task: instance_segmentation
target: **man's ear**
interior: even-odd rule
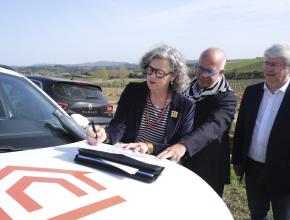
[[[219,72],[221,75],[224,74],[225,71],[223,70],[225,69],[219,71]]]
[[[287,68],[288,70],[289,75],[290,73],[290,66],[288,66]]]

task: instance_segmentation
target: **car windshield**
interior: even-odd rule
[[[59,84],[55,84],[53,88],[53,92],[57,95],[68,98],[72,99],[81,100],[100,100],[105,101],[105,99],[100,90],[100,89],[97,88],[92,86],[86,85],[69,84],[63,83],[57,83]]]
[[[79,139],[69,131],[68,126],[65,126],[62,119],[68,117],[63,113],[39,91],[30,84],[25,78],[6,74],[0,74],[0,152],[3,152],[28,149],[47,147],[63,144],[71,143]]]

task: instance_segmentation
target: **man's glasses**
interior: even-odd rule
[[[219,73],[219,70],[213,69],[211,69],[205,68],[197,64],[195,67],[195,73],[198,74],[202,74],[206,76],[212,76]]]
[[[167,72],[167,73],[162,70],[154,68],[151,66],[147,66],[145,69],[144,74],[148,75],[152,75],[154,73],[157,78],[162,78],[170,74],[171,74],[171,72]]]
[[[276,68],[281,67],[285,67],[285,64],[279,63],[274,63],[266,61],[264,62],[264,66]]]

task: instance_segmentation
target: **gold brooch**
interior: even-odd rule
[[[176,111],[171,111],[171,117],[173,118],[177,118],[178,114],[178,112]]]

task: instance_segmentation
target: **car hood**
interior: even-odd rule
[[[74,158],[80,147],[88,148],[114,152],[117,148],[113,146],[102,144],[97,147],[88,146],[85,141],[76,143],[41,149],[0,154],[0,219],[108,219],[152,219],[156,218],[156,214],[171,219],[180,217],[180,213],[186,219],[192,218],[197,219],[232,219],[231,215],[224,203],[204,181],[192,172],[175,163],[165,160],[159,160],[152,156],[135,153],[127,151],[126,155],[142,161],[164,166],[164,170],[160,177],[153,183],[149,184],[96,169],[76,164]],[[161,205],[167,209],[166,213],[162,208],[156,209]],[[190,204],[184,196],[191,199]],[[194,212],[188,211],[194,208]]]

